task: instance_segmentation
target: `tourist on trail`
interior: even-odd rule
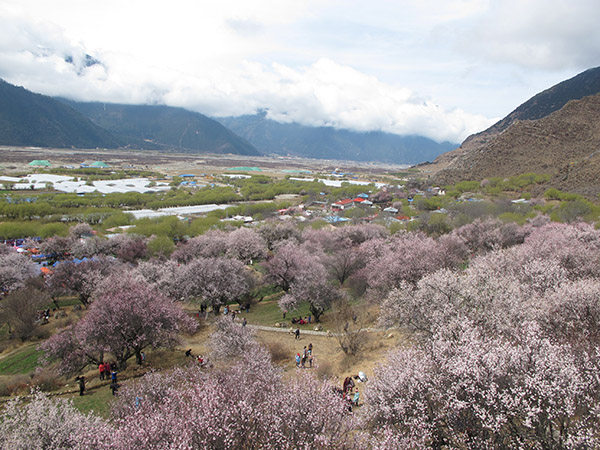
[[[352,378],[353,377],[347,377],[344,379],[343,386],[343,393],[346,394],[349,392],[353,391],[352,390],[355,386],[355,384]]]
[[[298,328],[296,328],[295,333],[295,339],[299,339],[300,337],[300,329]]]
[[[192,355],[192,349],[188,349],[187,351],[186,349],[185,356],[187,357],[191,357]]]
[[[299,353],[297,353],[295,357],[296,364],[296,368],[297,366],[299,369],[301,361],[301,357]]]
[[[76,378],[79,384],[79,395],[82,396],[84,395],[85,387],[85,378],[83,375]]]
[[[117,383],[117,372],[116,370],[112,370],[111,373],[111,383]]]
[[[247,320],[244,316],[242,323],[242,325],[244,328],[247,324]]]
[[[301,359],[301,367],[304,368],[305,368],[305,366],[307,358],[307,348],[308,347],[304,346]]]
[[[105,367],[103,362],[101,362],[98,367],[99,369],[99,377],[102,382],[105,378],[105,375],[104,370],[105,372]]]
[[[312,343],[309,343],[308,347],[308,351],[307,349],[309,355],[312,356],[313,347]]]
[[[354,406],[358,406],[359,402],[360,394],[358,390],[359,389],[357,389],[352,400],[352,402]]]

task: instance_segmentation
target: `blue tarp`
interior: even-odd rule
[[[335,216],[328,216],[324,219],[329,223],[335,223],[346,222],[350,220],[347,218]]]

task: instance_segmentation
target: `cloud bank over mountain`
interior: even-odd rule
[[[572,5],[554,0],[490,2],[482,0],[463,0],[411,2],[310,1],[248,2],[228,0],[212,6],[186,0],[167,6],[164,2],[132,0],[123,4],[114,0],[83,5],[73,0],[53,4],[39,0],[0,0],[0,77],[34,91],[78,100],[179,106],[208,115],[227,116],[250,114],[263,109],[272,120],[363,131],[382,131],[404,135],[419,134],[439,141],[459,142],[472,133],[483,130],[534,93],[600,61],[600,33],[593,19],[600,15],[600,3],[584,0]]]

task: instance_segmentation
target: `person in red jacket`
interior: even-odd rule
[[[101,362],[98,367],[99,369],[100,376],[100,380],[104,380],[105,372],[105,367],[104,363]]]

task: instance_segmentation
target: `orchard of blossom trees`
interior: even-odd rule
[[[84,318],[45,341],[42,347],[50,358],[60,358],[64,372],[73,372],[110,354],[122,365],[148,347],[172,347],[182,332],[193,332],[194,324],[179,306],[181,300],[205,304],[217,313],[226,303],[251,303],[256,288],[266,284],[280,289],[280,309],[290,312],[306,301],[315,320],[325,319],[330,309],[343,307],[351,299],[353,313],[378,304],[381,327],[397,327],[405,342],[379,363],[361,395],[365,405],[351,413],[329,382],[308,375],[284,376],[250,331],[227,319],[216,319],[210,342],[217,369],[191,367],[155,373],[125,384],[107,420],[80,413],[68,402],[52,400],[37,392],[26,404],[14,399],[0,416],[0,436],[6,437],[2,448],[158,449],[349,448],[395,449],[587,449],[600,447],[600,233],[588,224],[558,224],[539,216],[523,227],[493,219],[480,219],[435,239],[417,231],[392,233],[378,225],[352,225],[339,228],[299,230],[288,223],[271,222],[256,229],[214,230],[179,245],[169,259],[147,260],[144,239],[128,235],[110,244],[97,237],[79,238],[84,226],[64,240],[55,240],[56,252],[73,253],[73,245],[92,262],[60,264],[47,283],[52,294],[75,293],[86,306]],[[24,256],[4,253],[0,255],[10,266],[0,273],[2,288],[15,293],[25,288],[33,272]]]
[[[478,254],[464,270],[443,269],[426,275],[414,284],[406,281],[389,293],[382,303],[382,323],[396,324],[411,331],[416,340],[415,346],[396,350],[379,368],[366,394],[369,399],[367,420],[374,431],[371,444],[375,448],[505,448],[562,449],[597,448],[600,444],[600,343],[598,329],[600,325],[600,232],[588,225],[549,224],[526,231],[522,243],[502,249],[502,240],[486,254],[479,244]],[[484,243],[487,239],[480,235],[477,240]]]

